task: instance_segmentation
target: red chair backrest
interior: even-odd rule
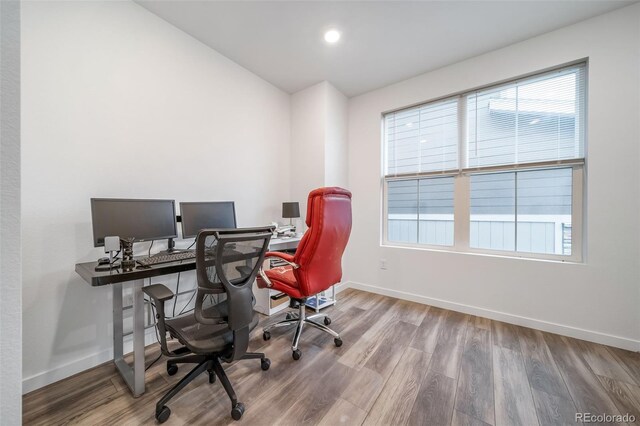
[[[341,260],[350,236],[352,221],[351,200],[352,194],[347,190],[337,187],[327,187],[313,190],[308,196],[306,223],[309,228],[300,242],[293,261],[300,266],[294,273],[301,292],[305,296],[311,296],[323,291],[340,282],[342,275],[342,269]]]

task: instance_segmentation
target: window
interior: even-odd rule
[[[456,251],[515,253],[519,256],[581,260],[582,228],[582,208],[585,126],[586,65],[582,63],[510,82],[480,89],[384,115],[384,243],[401,245],[444,246]]]
[[[470,247],[487,249],[562,255],[571,255],[571,239],[570,232],[572,221],[572,168],[554,168],[541,170],[478,174],[470,175]],[[564,234],[566,229],[570,229],[568,237]]]
[[[454,177],[437,177],[432,178],[401,180],[392,181],[388,183],[388,228],[388,241],[393,242],[453,246],[454,206],[453,202],[454,192]]]
[[[385,122],[387,141],[386,145],[387,159],[385,166],[387,175],[397,176],[458,169],[458,98],[433,103],[386,115]]]

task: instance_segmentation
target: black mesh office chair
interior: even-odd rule
[[[206,370],[209,375],[209,382],[214,383],[217,376],[231,400],[232,406],[231,416],[235,420],[240,420],[245,409],[242,403],[238,401],[232,386],[219,361],[228,362],[243,359],[261,359],[261,370],[268,370],[271,361],[262,353],[247,353],[250,332],[259,322],[253,312],[254,301],[252,291],[252,285],[264,258],[273,231],[271,227],[226,230],[204,230],[199,233],[196,242],[196,268],[198,288],[194,313],[171,319],[164,319],[164,302],[174,297],[173,292],[162,284],[156,284],[143,288],[144,292],[151,297],[157,309],[157,324],[160,334],[161,353],[171,358],[167,361],[167,371],[169,375],[177,374],[178,364],[193,363],[197,365],[157,402],[155,415],[157,422],[164,423],[172,413],[165,404],[188,384]],[[204,308],[207,295],[226,293],[226,300],[218,304]],[[184,346],[172,351],[168,349],[166,338],[167,332]]]

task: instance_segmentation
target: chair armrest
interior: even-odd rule
[[[160,302],[164,302],[173,298],[175,294],[171,290],[162,284],[154,284],[149,286],[143,287],[142,291],[156,301]]]
[[[166,336],[165,316],[164,307],[164,302],[173,298],[174,294],[171,290],[162,284],[154,284],[142,288],[142,291],[152,299],[157,311],[156,316],[156,325],[158,328],[160,339],[161,352],[167,356],[173,356],[169,350],[167,345]]]
[[[265,255],[265,259],[271,257],[276,257],[280,259],[295,269],[300,268],[298,267],[300,266],[293,262],[294,256],[286,253],[280,252],[267,252]]]
[[[264,272],[263,268],[261,267],[260,266],[259,273],[259,277],[263,280],[267,287],[269,287],[269,288],[273,286],[272,282],[269,279]]]
[[[275,257],[280,259],[290,266],[294,269],[300,268],[299,266],[293,262],[294,256],[286,253],[280,252],[267,252],[265,255],[265,259],[271,257]],[[259,268],[259,274],[262,279],[269,288],[273,285],[272,283],[266,275],[262,267]]]
[[[277,257],[288,262],[294,263],[293,262],[294,256],[283,252],[279,252],[275,251],[277,252],[268,252],[265,254],[265,258],[273,257]]]

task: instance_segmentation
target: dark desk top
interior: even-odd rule
[[[98,264],[96,261],[76,264],[75,271],[88,283],[93,286],[99,286],[124,282],[131,281],[192,270],[196,269],[195,258],[186,260],[154,265],[148,268],[144,268],[138,265],[134,270],[125,272],[119,268],[108,271],[96,271],[95,268]]]
[[[194,257],[193,259],[183,260],[154,265],[150,267],[143,267],[136,264],[136,268],[131,271],[126,272],[119,268],[105,271],[96,271],[97,261],[75,264],[75,271],[88,283],[92,286],[99,286],[137,280],[159,276],[172,274],[196,269],[196,262]],[[255,254],[250,252],[244,253],[231,249],[229,251],[225,250],[224,258],[228,256],[232,262],[245,260]],[[211,258],[207,258],[207,263],[209,262]]]

